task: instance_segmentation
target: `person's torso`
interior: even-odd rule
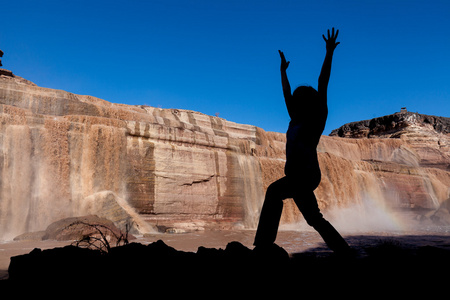
[[[317,146],[324,128],[325,122],[317,119],[316,122],[296,122],[291,120],[286,135],[286,159],[285,174],[297,176],[301,174],[309,176],[320,176],[320,171],[317,154]]]

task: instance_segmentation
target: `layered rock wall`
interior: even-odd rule
[[[424,115],[408,112],[402,112],[370,120],[346,124],[332,132],[331,136],[346,137],[342,142],[353,144],[365,143],[371,145],[369,148],[372,153],[361,156],[361,160],[368,162],[372,165],[374,172],[385,174],[384,187],[392,193],[403,206],[409,201],[412,206],[417,205],[424,207],[430,207],[437,206],[449,197],[450,187],[449,177],[450,171],[450,118]],[[358,157],[352,152],[352,158]],[[368,153],[364,149],[362,153]]]
[[[21,82],[12,77],[0,79],[0,193],[0,232],[13,234],[44,228],[50,222],[69,216],[91,213],[105,214],[104,205],[97,205],[90,202],[115,202],[116,211],[112,214],[123,216],[128,215],[116,212],[131,212],[130,207],[139,216],[140,230],[146,221],[152,225],[171,223],[195,229],[214,224],[221,226],[255,226],[257,212],[263,197],[262,173],[258,158],[253,155],[260,130],[253,126],[237,124],[191,111],[115,104],[93,97],[76,95],[63,91],[43,88]]]
[[[43,230],[51,222],[67,217],[91,214],[97,214],[120,224],[133,221],[140,232],[152,231],[157,226],[172,226],[188,229],[200,229],[208,227],[230,228],[234,227],[255,228],[266,189],[270,183],[283,175],[285,138],[284,134],[265,131],[254,126],[234,123],[217,117],[208,116],[194,111],[114,104],[94,97],[77,95],[63,91],[39,87],[19,77],[0,76],[0,238],[9,238],[27,231]],[[398,139],[384,137],[351,139],[338,137],[322,137],[318,150],[323,179],[316,193],[321,208],[326,209],[360,202],[368,196],[385,205],[407,207],[418,206],[434,208],[447,198],[450,179],[448,164],[449,150],[448,133],[427,128],[429,134],[418,138],[415,131],[407,131]],[[301,217],[293,204],[288,199],[283,216],[283,222],[297,222]]]

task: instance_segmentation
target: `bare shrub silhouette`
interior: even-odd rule
[[[67,226],[66,229],[74,227],[79,227],[80,232],[88,232],[83,234],[81,238],[73,242],[72,245],[82,248],[87,248],[95,250],[98,250],[102,253],[108,253],[112,247],[115,247],[123,245],[127,245],[129,243],[128,238],[129,232],[133,224],[126,224],[125,232],[121,231],[114,230],[106,225],[95,223],[90,223],[82,221],[77,221]]]

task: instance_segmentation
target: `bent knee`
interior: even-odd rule
[[[283,194],[284,190],[285,187],[278,181],[274,181],[276,182],[271,183],[268,187],[266,191],[266,194],[276,195],[280,195]]]
[[[324,219],[322,214],[319,211],[319,213],[309,216],[305,216],[305,220],[309,226],[315,227],[319,227],[324,224],[328,222]]]
[[[277,202],[281,202],[285,199],[289,197],[286,196],[286,191],[281,188],[280,187],[280,186],[275,183],[273,183],[267,188],[266,193],[265,199],[266,201]]]
[[[276,184],[274,183],[273,183],[269,185],[266,191],[266,194],[277,194],[279,189],[278,189]]]

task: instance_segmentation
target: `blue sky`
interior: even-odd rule
[[[0,47],[4,52],[3,67],[41,86],[94,96],[113,102],[126,104],[188,109],[219,116],[231,121],[259,126],[268,131],[285,132],[289,121],[282,94],[279,67],[278,49],[282,50],[290,62],[288,76],[293,87],[306,84],[316,87],[325,52],[325,44],[321,35],[333,26],[341,30],[338,39],[341,43],[335,51],[328,95],[329,113],[325,134],[345,123],[391,114],[405,106],[411,111],[427,114],[450,117],[450,17],[450,1],[444,0],[368,0],[266,1],[222,0],[110,1],[81,0],[48,1],[0,0]]]

